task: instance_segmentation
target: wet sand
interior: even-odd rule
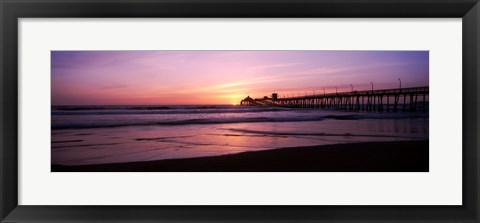
[[[68,166],[52,165],[52,172],[429,172],[429,140],[419,140],[416,141],[378,142],[341,144],[316,146],[282,148],[278,149],[240,153],[236,154],[206,157],[137,162],[74,166]]]

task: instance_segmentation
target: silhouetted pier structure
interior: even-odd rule
[[[271,97],[256,98],[254,99],[249,96],[240,102],[240,105],[247,106],[275,106],[293,108],[335,109],[350,111],[376,111],[380,112],[385,111],[407,111],[411,112],[420,111],[426,111],[426,98],[429,93],[429,86],[422,87],[402,88],[343,92],[323,94],[317,94],[294,97],[286,97],[278,98],[278,93],[273,93]]]

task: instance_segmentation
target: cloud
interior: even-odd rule
[[[107,85],[103,85],[98,87],[101,89],[107,90],[114,89],[120,89],[129,87],[131,85],[121,84],[109,84]]]

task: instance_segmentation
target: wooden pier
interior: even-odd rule
[[[254,99],[249,96],[241,101],[239,105],[248,106],[275,106],[293,108],[329,109],[352,111],[366,111],[377,112],[390,111],[394,112],[401,111],[410,112],[423,111],[427,111],[427,99],[429,92],[429,86],[422,87],[403,88],[360,91],[343,92],[323,94],[316,94],[294,97],[289,97],[277,98],[278,93],[273,93],[271,97],[256,98]]]

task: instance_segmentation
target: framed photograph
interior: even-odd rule
[[[51,51],[51,172],[305,172],[429,172],[429,166],[429,105],[429,51],[320,51],[316,50],[238,51],[229,50],[213,51],[176,51],[160,50],[156,51]],[[333,86],[341,82],[354,84]],[[312,88],[311,92],[297,92]]]
[[[330,1],[188,1],[99,1],[79,0],[39,1],[1,1],[1,84],[0,143],[1,189],[0,222],[129,222],[240,221],[393,222],[479,222],[478,92],[479,84],[479,5],[477,0],[459,1]]]

